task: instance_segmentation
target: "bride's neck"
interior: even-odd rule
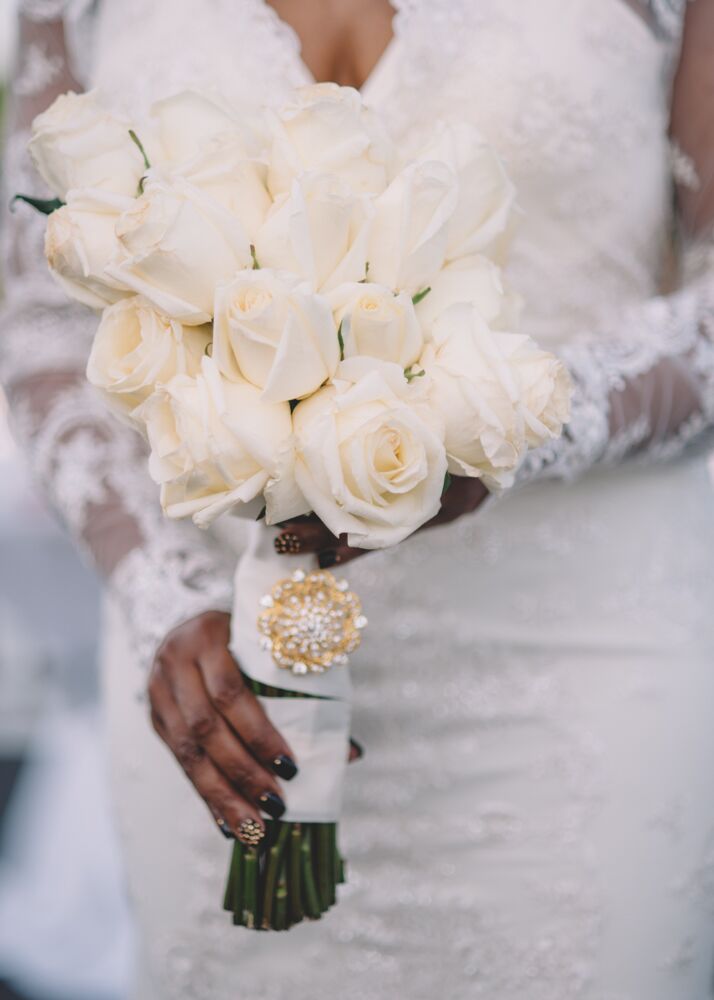
[[[291,0],[265,0],[283,21],[292,27],[300,41],[302,58],[313,77],[319,81],[331,80],[340,84],[361,87],[379,61],[392,36],[392,21],[395,11],[387,0],[301,0],[300,4]]]

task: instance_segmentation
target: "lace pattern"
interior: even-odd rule
[[[84,371],[97,316],[70,302],[49,277],[43,255],[44,219],[20,206],[8,219],[4,253],[9,292],[0,317],[0,378],[8,391],[15,434],[27,451],[34,474],[86,554],[110,572],[110,587],[132,625],[137,655],[147,667],[159,642],[172,627],[208,609],[230,611],[234,562],[211,538],[189,524],[173,524],[164,518],[158,504],[155,486],[148,477],[144,444],[134,431],[119,424],[86,381]],[[26,154],[27,133],[18,130],[9,141],[6,159],[5,190],[45,195]],[[126,537],[145,540],[113,565]]]
[[[61,56],[48,52],[43,44],[31,43],[27,48],[21,73],[15,81],[13,89],[15,94],[19,96],[30,96],[40,92],[50,86],[60,74],[63,64]]]
[[[147,481],[143,453],[131,433],[118,425],[81,381],[95,321],[89,313],[68,304],[46,275],[42,252],[43,221],[17,211],[13,220],[12,258],[8,270],[15,274],[4,312],[2,371],[16,406],[18,432],[34,453],[33,465],[77,536],[87,538],[87,521],[96,507],[118,498],[135,523],[141,525],[143,510],[156,510],[156,498],[137,483]],[[603,333],[565,343],[560,350],[577,383],[572,420],[563,439],[528,457],[519,477],[523,483],[542,476],[575,477],[597,462],[620,460],[638,450],[657,458],[677,452],[714,417],[714,351],[710,337],[712,308],[699,284],[669,299],[652,299],[621,324],[624,335]],[[225,578],[210,572],[210,539],[155,519],[141,526],[146,567],[138,550],[125,560],[114,590],[132,604],[130,618],[149,639],[142,644],[146,650],[162,631],[168,611],[228,605]],[[508,28],[516,14],[505,4],[497,14],[474,5],[428,3],[423,0],[398,0],[394,31],[412,57],[404,63],[402,82],[424,97],[425,120],[438,113],[430,105],[441,92],[432,83],[448,63],[457,69],[463,59],[462,32],[496,20]],[[612,426],[612,395],[651,370],[662,378],[669,356],[692,366],[701,391],[696,408],[665,434],[660,414],[639,412],[623,426]],[[263,0],[242,0],[239,11],[250,28],[240,33],[252,43],[238,53],[247,72],[257,52],[262,63],[275,67],[268,89],[278,97],[286,87],[306,80],[296,36]],[[78,379],[63,389],[39,422],[33,416],[22,385],[45,372],[77,372]],[[45,91],[60,71],[57,55],[49,58],[39,45],[25,52],[18,92]],[[46,24],[61,16],[73,22],[92,5],[76,0],[22,0],[23,15]],[[7,188],[33,191],[38,185],[25,154],[26,134],[17,133],[8,146]],[[650,0],[648,7],[660,31],[673,41],[681,29],[686,0]],[[199,62],[177,65],[182,81],[208,86],[211,75],[229,80],[234,66],[207,65],[201,51]],[[119,41],[135,22],[129,5],[109,4],[103,14],[103,34]],[[150,91],[153,60],[141,56],[142,37],[150,47],[157,34],[149,29],[130,44],[147,71],[136,84]],[[224,0],[201,9],[208,36],[230,17]],[[535,126],[532,117],[514,122],[514,135],[505,137],[517,151]],[[173,594],[163,611],[153,605],[151,576],[161,581],[156,590]],[[123,70],[106,51],[102,59],[105,81]],[[168,588],[162,552],[175,570],[184,566],[173,588]],[[120,87],[124,101],[139,100],[129,87]],[[556,94],[544,91],[543,103],[559,106]],[[142,16],[164,18],[160,4]],[[674,162],[683,177],[684,157],[675,153]],[[122,61],[125,45],[111,46]],[[186,24],[177,16],[176,29],[180,36]],[[142,581],[142,588],[130,584],[132,576]],[[186,601],[178,597],[186,580]],[[423,44],[438,37],[444,45]],[[397,132],[406,124],[394,117]],[[152,612],[142,615],[142,601]],[[690,182],[694,166],[687,162]],[[551,155],[563,157],[560,146]],[[178,87],[179,79],[163,84]]]
[[[646,0],[646,6],[652,18],[654,26],[662,37],[671,41],[679,38],[688,0]]]
[[[672,141],[670,145],[670,164],[674,181],[683,188],[692,191],[699,191],[701,187],[701,181],[695,164],[691,156],[686,153],[676,141]]]
[[[68,10],[71,0],[20,0],[19,7],[19,11],[22,15],[30,20],[37,22],[51,22],[56,21],[62,18]]]
[[[186,525],[165,524],[151,534],[147,543],[129,554],[119,565],[110,582],[110,592],[117,597],[127,621],[131,621],[135,636],[134,647],[141,662],[149,665],[158,645],[172,628],[208,610],[230,611],[232,607],[232,582],[236,559],[228,552],[222,552],[210,538],[200,544],[185,530]]]
[[[701,675],[711,676],[711,498],[698,490],[700,469],[683,462],[670,478],[623,468],[599,485],[524,491],[449,527],[419,534],[395,551],[374,554],[349,568],[356,589],[370,599],[373,644],[361,662],[355,733],[370,749],[355,777],[344,828],[352,869],[348,897],[312,938],[287,936],[276,964],[274,939],[242,942],[216,908],[225,871],[224,847],[182,775],[161,771],[151,748],[173,768],[165,749],[120,735],[117,744],[126,795],[144,792],[127,812],[141,863],[136,865],[138,897],[165,902],[160,917],[152,906],[146,941],[156,979],[146,996],[228,1000],[239,989],[257,1000],[283,998],[288,967],[294,1000],[340,995],[345,1000],[386,996],[560,1000],[631,1000],[631,993],[598,989],[602,936],[610,915],[597,882],[597,867],[614,849],[593,840],[600,804],[615,772],[599,765],[614,745],[610,709],[617,704],[631,720],[639,703],[650,733],[653,703],[666,714],[684,690],[698,692],[692,643],[707,656]],[[372,88],[370,99],[387,112],[406,148],[436,115],[467,114],[505,154],[527,209],[512,278],[528,299],[529,332],[562,350],[579,387],[566,441],[534,459],[535,474],[578,475],[593,463],[629,457],[652,436],[675,451],[707,417],[704,399],[713,368],[709,335],[711,253],[702,247],[687,252],[683,292],[655,299],[672,189],[665,151],[666,96],[660,84],[665,45],[617,10],[622,0],[570,0],[566,19],[561,0],[530,5],[518,0],[398,0],[395,90]],[[13,281],[3,345],[18,425],[52,494],[81,534],[119,488],[123,499],[114,516],[140,523],[146,542],[123,559],[112,577],[116,595],[149,651],[167,625],[226,598],[229,580],[211,536],[162,520],[143,466],[140,442],[109,418],[81,384],[83,359],[92,331],[91,315],[67,306],[45,275],[35,230],[20,247],[24,276]],[[304,80],[294,43],[257,0],[105,0],[98,81],[121,101],[144,103],[184,84],[214,85],[247,101]],[[611,434],[613,406],[629,383],[658,382],[664,370],[696,388],[697,405],[681,424],[643,407]],[[697,897],[711,912],[713,840],[708,835],[704,852],[673,850],[669,867],[652,851],[657,899]],[[691,954],[709,952],[708,920],[700,943],[676,932],[642,959],[671,964],[672,986],[661,996],[704,996],[690,984]],[[661,787],[674,756],[667,745],[649,770],[656,776],[652,823],[671,829],[668,809],[691,840],[712,820],[684,811]],[[46,371],[76,373],[76,382],[37,418],[24,387]],[[176,870],[194,880],[175,925],[171,892]],[[116,673],[138,690],[143,679],[122,645]],[[173,778],[186,798],[167,811],[163,792]],[[679,793],[693,773],[684,757],[672,780]],[[171,56],[193,30],[196,43],[184,61]],[[627,886],[630,872],[619,869],[603,889]],[[606,698],[605,722],[581,713]],[[182,817],[176,836],[166,839],[166,815]],[[151,833],[158,834],[156,864],[146,864]],[[146,884],[164,862],[168,881]],[[677,531],[660,531],[675,507]]]
[[[714,424],[714,274],[710,259],[714,251],[714,236],[693,246],[686,254],[685,271],[690,277],[686,288],[670,296],[653,299],[622,318],[623,333],[608,331],[576,339],[560,348],[560,354],[571,372],[575,387],[572,405],[572,417],[563,437],[529,454],[519,472],[519,482],[525,483],[543,476],[572,480],[597,463],[613,464],[637,453],[640,459],[657,460],[670,459],[683,450],[694,438]],[[619,416],[614,403],[620,393],[634,398],[634,416],[624,419]],[[687,385],[689,396],[679,417],[670,396]]]

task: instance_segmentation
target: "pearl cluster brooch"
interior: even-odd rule
[[[346,580],[337,580],[330,572],[319,570],[308,572],[297,570],[288,578],[281,580],[260,602],[262,610],[258,618],[258,628],[262,636],[261,643],[264,649],[270,651],[277,666],[297,674],[322,673],[336,665],[347,665],[349,654],[358,649],[361,639],[361,631],[367,624],[359,599],[350,589]]]

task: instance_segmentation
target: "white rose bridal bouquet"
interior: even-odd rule
[[[348,658],[359,644],[366,617],[348,582],[299,555],[289,576],[273,544],[276,524],[310,513],[353,546],[374,549],[397,544],[438,514],[450,475],[481,478],[490,491],[507,488],[527,450],[557,436],[568,416],[570,382],[560,361],[514,330],[517,310],[501,273],[515,191],[494,151],[469,126],[435,123],[429,145],[407,163],[399,156],[380,119],[364,106],[358,91],[327,84],[298,89],[282,107],[251,115],[209,96],[188,91],[159,102],[129,123],[110,112],[96,94],[65,94],[36,119],[30,147],[36,165],[57,198],[44,202],[19,196],[47,214],[46,254],[51,271],[70,296],[101,312],[87,375],[116,413],[147,438],[150,469],[167,516],[206,526],[228,512],[253,519],[251,543],[237,566],[232,641],[236,661],[301,763],[299,774],[284,787],[287,812],[258,843],[235,843],[225,901],[236,924],[283,930],[332,906],[344,871],[335,838],[351,718]]]

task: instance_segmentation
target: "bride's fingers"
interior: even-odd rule
[[[167,745],[199,794],[205,801],[211,814],[224,835],[227,827],[231,834],[246,843],[256,843],[264,836],[265,826],[258,809],[232,787],[211,761],[202,747],[193,739],[167,686],[159,681],[155,681],[151,715],[153,727]]]
[[[454,476],[448,489],[443,495],[441,508],[438,514],[424,525],[421,530],[442,525],[450,522],[465,514],[475,511],[488,496],[488,491],[480,479]]]
[[[279,818],[285,810],[277,781],[248,751],[234,731],[228,726],[210,699],[198,670],[183,671],[173,680],[172,693],[190,736],[208,755],[212,762],[241,794],[274,818]]]
[[[317,553],[324,549],[335,548],[340,542],[318,518],[314,518],[287,522],[281,525],[281,530],[274,543],[276,551],[281,555],[295,555],[307,553]]]
[[[465,514],[474,512],[489,494],[482,482],[478,479],[453,476],[449,489],[443,495],[441,508],[436,516],[422,526],[419,531],[449,523]],[[368,550],[348,546],[344,540],[346,536],[342,536],[335,549],[322,551],[317,558],[322,568],[345,564],[365,554]]]
[[[227,648],[214,646],[201,655],[200,664],[205,686],[213,706],[238,734],[255,759],[283,779],[290,780],[297,772],[297,766],[290,747],[268,718],[259,701],[246,685],[232,656]]]
[[[347,563],[366,554],[368,550],[348,546],[345,534],[337,538],[314,514],[280,524],[281,531],[275,540],[275,548],[279,554],[288,556],[309,553],[317,553],[320,568],[327,569]],[[440,509],[437,515],[423,525],[421,530],[446,524],[465,514],[475,511],[489,494],[480,479],[454,476],[448,489],[443,495]]]
[[[309,553],[317,554],[319,568],[326,569],[348,562],[365,554],[366,550],[349,546],[346,542],[346,535],[337,538],[323,523],[313,516],[313,518],[283,523],[281,532],[275,539],[275,548],[279,554],[288,556]]]

